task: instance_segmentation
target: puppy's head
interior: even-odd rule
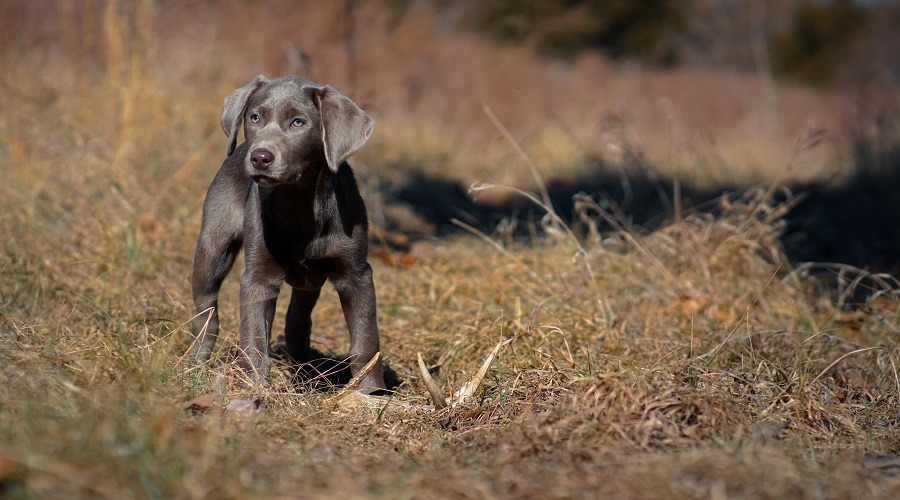
[[[341,163],[365,144],[374,129],[374,120],[349,99],[329,86],[319,86],[296,77],[286,77],[270,80],[260,74],[246,85],[234,91],[223,104],[222,127],[229,139],[228,155],[233,154],[237,141],[237,131],[243,122],[248,151],[244,164],[245,172],[254,182],[264,187],[296,182],[309,170],[324,165],[336,172]]]

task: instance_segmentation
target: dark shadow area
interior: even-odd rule
[[[786,191],[796,196],[793,207],[785,218],[785,226],[781,240],[792,263],[813,262],[846,264],[873,272],[900,274],[900,148],[894,147],[875,156],[864,150],[857,150],[859,171],[848,179],[785,186]],[[433,178],[419,174],[411,177],[402,185],[385,188],[383,194],[386,204],[403,204],[431,225],[438,236],[463,232],[453,219],[458,219],[490,235],[528,238],[534,234],[545,211],[522,196],[513,194],[498,202],[481,202],[471,196],[465,186],[455,181]],[[675,184],[672,180],[655,176],[647,169],[637,169],[626,176],[594,161],[589,175],[570,180],[552,180],[547,183],[547,193],[557,213],[572,227],[584,226],[576,214],[575,196],[580,193],[588,194],[621,225],[637,232],[653,230],[673,219]],[[740,197],[748,187],[725,187],[715,190],[702,190],[681,184],[679,209],[683,217],[693,213],[715,213],[720,197]],[[609,223],[601,221],[599,229],[604,232],[614,229]],[[777,193],[784,200],[784,189]],[[386,228],[403,231],[402,227]]]
[[[461,229],[452,219],[459,220],[489,234],[505,221],[514,221],[516,236],[525,237],[533,233],[534,226],[544,215],[545,211],[523,196],[512,194],[499,201],[484,202],[472,197],[467,188],[458,182],[433,178],[420,174],[413,175],[401,186],[387,189],[387,203],[398,203],[410,206],[414,212],[428,221],[435,229],[438,236],[458,233]],[[615,214],[617,219],[635,230],[652,230],[674,216],[672,197],[674,185],[671,181],[642,174],[618,175],[595,161],[589,175],[569,180],[551,180],[546,184],[547,193],[555,211],[568,223],[579,225],[575,212],[575,195],[581,193],[588,194],[607,210]],[[707,202],[728,193],[737,193],[742,190],[725,188],[715,191],[702,191],[681,185],[682,208],[688,208],[693,203]],[[600,230],[612,230],[611,226],[602,223]]]
[[[786,217],[787,227],[782,239],[792,262],[828,262],[848,264],[874,272],[886,272],[896,276],[900,275],[900,144],[878,140],[872,141],[859,140],[855,143],[854,154],[859,169],[851,178],[828,185],[812,184],[795,187],[796,192],[804,193],[805,197]]]
[[[299,388],[324,392],[346,385],[351,379],[350,362],[347,356],[326,354],[314,348],[312,350],[312,360],[306,363],[300,363],[288,356],[284,349],[283,338],[270,347],[270,357],[275,361],[287,366],[292,376],[292,384]],[[395,371],[385,362],[384,367],[384,379],[388,394],[393,393],[396,389],[403,382]]]

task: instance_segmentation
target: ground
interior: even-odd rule
[[[227,147],[217,122],[222,97],[255,74],[193,54],[196,64],[185,66],[184,39],[157,42],[155,57],[135,57],[118,80],[98,69],[79,67],[51,44],[7,54],[0,103],[0,415],[0,493],[12,497],[247,497],[253,495],[375,497],[651,497],[894,498],[900,495],[900,382],[898,378],[900,314],[896,279],[839,265],[816,277],[783,250],[784,219],[798,201],[779,190],[785,177],[808,181],[842,168],[852,175],[840,142],[809,157],[811,134],[784,141],[753,157],[755,171],[742,170],[744,146],[755,141],[753,120],[734,119],[730,143],[693,149],[688,140],[641,148],[616,136],[617,126],[584,121],[576,135],[562,134],[566,119],[516,128],[489,96],[474,104],[484,127],[465,135],[439,110],[408,112],[389,104],[369,108],[379,124],[372,142],[353,160],[373,221],[372,246],[384,360],[398,379],[391,395],[361,402],[339,384],[298,379],[294,367],[278,361],[265,390],[244,389],[232,355],[237,338],[237,268],[226,282],[221,305],[223,335],[209,364],[192,368],[181,363],[189,339],[191,262],[203,195]],[[564,217],[543,202],[544,179],[566,179],[597,167],[598,154],[619,180],[638,167],[676,178],[681,171],[697,189],[736,184],[744,189],[716,200],[704,213],[672,204],[652,227],[640,228],[607,200],[582,197]],[[395,187],[415,175],[468,186],[478,181],[502,186],[476,193],[485,203],[515,197],[532,211],[515,230],[464,217],[446,229],[397,197]],[[327,356],[345,353],[349,343],[336,294],[327,289],[314,313],[313,346]],[[445,396],[470,380],[493,348],[505,340],[473,398],[451,408],[435,409],[416,364],[419,353]],[[259,412],[222,412],[221,403],[245,395],[262,398]],[[782,96],[808,93],[817,111],[830,97],[785,85]],[[690,76],[641,76],[651,86]],[[283,328],[284,299],[273,329],[273,344]],[[625,68],[619,84],[637,77]]]

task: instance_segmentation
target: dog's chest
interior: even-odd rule
[[[289,285],[299,288],[319,288],[329,278],[333,277],[341,268],[339,260],[329,255],[329,238],[321,234],[321,229],[314,226],[309,227],[281,224],[273,220],[263,221],[263,235],[267,250],[284,274],[285,280]]]

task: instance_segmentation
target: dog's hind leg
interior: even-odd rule
[[[289,357],[296,362],[305,363],[311,361],[311,347],[310,338],[312,326],[311,314],[320,294],[320,289],[308,290],[293,288],[289,307],[286,315],[285,334],[285,348]]]

